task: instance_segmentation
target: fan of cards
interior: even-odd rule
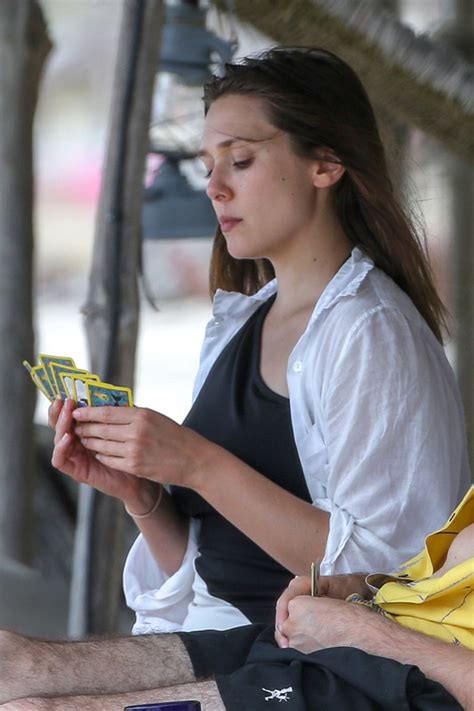
[[[38,354],[39,365],[31,366],[26,360],[22,363],[28,371],[35,385],[51,402],[58,397],[64,400],[68,398],[73,399],[79,407],[120,406],[132,406],[133,402],[131,389],[126,387],[119,387],[101,381],[98,375],[93,374],[86,370],[77,368],[73,359],[69,357],[61,357],[43,354]]]

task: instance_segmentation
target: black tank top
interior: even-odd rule
[[[275,297],[274,296],[259,308],[226,346],[218,357],[183,424],[226,449],[277,484],[305,501],[311,501],[302,470],[294,440],[290,414],[289,400],[273,391],[263,381],[260,374],[261,331],[264,319]],[[270,624],[274,622],[275,602],[292,577],[291,573],[279,564],[215,510],[201,497],[191,490],[172,486],[173,495],[179,510],[201,521],[199,556],[196,560],[196,569],[206,583],[210,593],[233,604],[252,622]],[[275,520],[275,530],[280,523]]]

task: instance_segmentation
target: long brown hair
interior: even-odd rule
[[[436,291],[431,269],[424,251],[423,242],[410,218],[404,211],[394,193],[375,116],[366,92],[355,72],[336,55],[323,49],[311,47],[291,48],[277,47],[234,64],[225,64],[225,76],[212,78],[204,87],[205,113],[213,102],[226,94],[251,95],[263,99],[269,122],[289,135],[296,153],[304,157],[316,157],[318,149],[334,154],[345,168],[345,172],[334,188],[334,202],[336,213],[349,240],[358,246],[408,294],[438,340],[442,343],[442,329],[446,327],[445,309]],[[218,228],[214,242],[210,270],[210,288],[212,296],[218,288],[253,294],[275,275],[269,260],[237,260],[228,253],[222,231]]]

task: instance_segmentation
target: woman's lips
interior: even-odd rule
[[[222,218],[219,220],[221,229],[224,232],[228,232],[233,229],[236,225],[242,221],[242,219],[240,218]]]

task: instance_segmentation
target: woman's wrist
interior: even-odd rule
[[[176,483],[180,486],[188,488],[201,495],[203,494],[203,488],[209,481],[213,474],[215,467],[216,449],[218,452],[221,448],[201,435],[188,428],[183,425],[182,430],[186,432],[188,440],[184,440],[184,449],[191,453],[184,467],[185,476],[182,481]]]
[[[138,517],[142,516],[146,516],[151,513],[157,502],[162,496],[163,489],[161,484],[145,480],[140,480],[139,484],[133,494],[122,500],[124,507],[129,515]]]
[[[203,446],[203,456],[197,457],[196,462],[189,480],[189,488],[204,498],[206,498],[209,491],[215,491],[215,480],[222,479],[223,465],[219,450],[222,448],[212,444],[209,448]]]
[[[126,505],[125,510],[128,515],[135,519],[146,519],[153,515],[160,505],[162,500],[163,494],[163,488],[160,484],[159,492],[156,501],[150,509],[143,513],[139,513],[135,511],[130,510]]]

